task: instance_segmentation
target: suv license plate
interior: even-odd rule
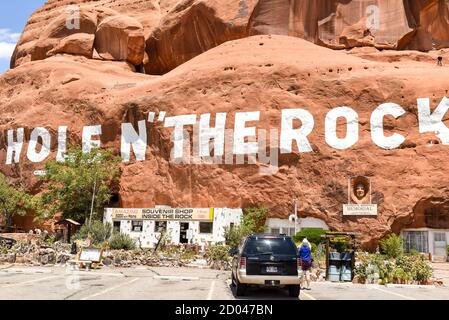
[[[270,273],[277,273],[278,271],[278,269],[279,268],[270,266],[266,268],[266,271]]]

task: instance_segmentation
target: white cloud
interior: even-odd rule
[[[19,40],[21,34],[12,32],[11,31],[10,29],[0,28],[0,42],[15,43]]]
[[[15,43],[0,42],[0,59],[10,59],[12,55],[16,45]]]
[[[12,32],[11,31],[10,29],[0,28],[0,59],[10,59],[12,55],[15,48],[16,44],[19,39],[21,34]]]

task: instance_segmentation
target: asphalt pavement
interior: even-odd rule
[[[74,271],[64,266],[36,267],[0,266],[0,300],[187,300],[236,300],[230,279],[230,272],[195,268],[140,267],[132,268],[104,268],[100,270],[86,271],[82,270]],[[449,300],[449,288],[445,286],[393,286],[365,285],[346,283],[314,282],[310,291],[301,291],[300,300]],[[251,288],[244,297],[238,299],[273,300],[277,299],[290,300],[298,300],[297,298],[289,298],[286,290],[275,288],[268,288],[256,289]]]

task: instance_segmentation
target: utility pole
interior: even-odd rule
[[[297,199],[294,199],[294,207],[295,223],[294,221],[295,225],[295,236],[298,232],[297,228],[298,220],[298,216],[297,212],[298,208],[298,204]]]
[[[96,186],[97,180],[96,175],[95,173],[95,178],[94,182],[92,198],[90,214],[89,221],[89,231],[91,226],[93,213],[94,206],[95,194],[96,190]]]

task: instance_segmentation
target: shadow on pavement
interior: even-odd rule
[[[272,287],[249,287],[246,292],[245,296],[237,297],[235,294],[235,287],[230,283],[229,287],[235,299],[240,300],[285,300],[300,301],[299,297],[293,298],[295,297],[289,297],[288,291],[287,289]]]

